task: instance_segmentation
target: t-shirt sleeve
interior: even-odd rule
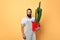
[[[35,17],[33,17],[32,21],[33,19],[33,23],[35,21]]]
[[[20,23],[25,25],[26,23],[26,19],[24,18],[20,21],[22,22]]]

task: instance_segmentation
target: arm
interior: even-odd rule
[[[24,39],[26,39],[26,37],[24,33],[24,26],[26,25],[22,24],[21,25],[21,30],[23,38]]]

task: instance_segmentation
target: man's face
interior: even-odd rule
[[[30,19],[31,17],[32,11],[31,10],[27,10],[27,15]]]

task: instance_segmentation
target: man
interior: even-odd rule
[[[35,32],[32,31],[32,25],[31,27],[32,23],[33,21],[34,23],[35,19],[36,18],[32,17],[32,11],[29,7],[27,10],[27,16],[22,19],[21,23],[21,27],[22,35],[24,40],[36,40],[36,36]],[[24,29],[25,26],[25,31]]]

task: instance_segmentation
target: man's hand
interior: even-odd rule
[[[26,37],[24,33],[23,35],[23,39],[26,39]]]
[[[37,32],[40,28],[40,23],[38,23],[38,28],[37,26],[36,30]]]
[[[39,30],[40,28],[40,23],[36,22],[32,22],[32,30],[35,32]]]

